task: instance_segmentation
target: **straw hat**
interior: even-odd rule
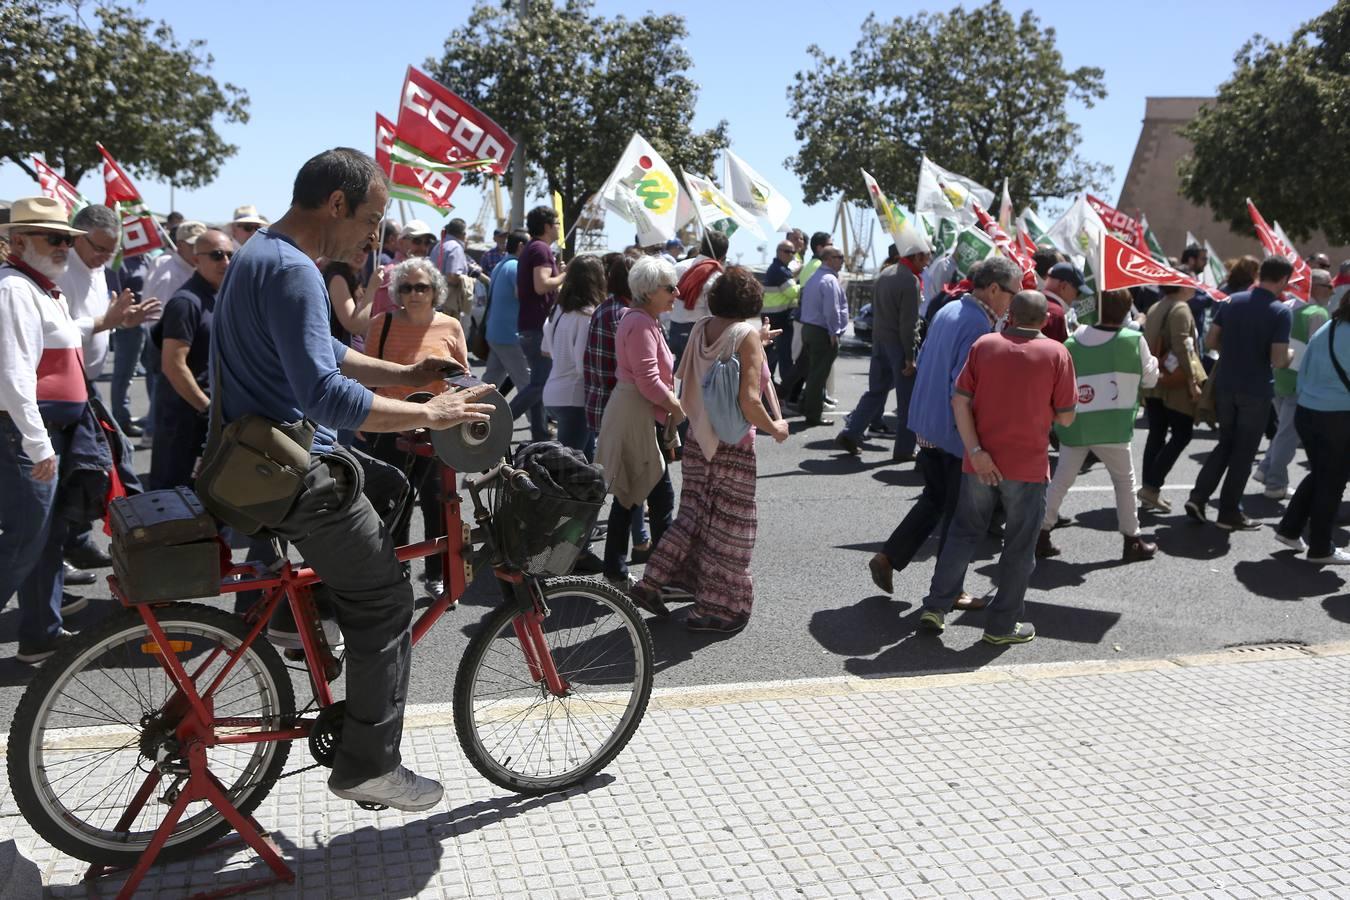
[[[401,233],[402,237],[407,238],[422,236],[430,236],[434,238],[436,234],[427,223],[419,219],[412,219],[407,222],[403,228]]]
[[[248,204],[239,207],[235,209],[233,218],[231,224],[253,224],[266,227],[269,223],[265,216],[260,215],[257,209],[254,205]]]
[[[15,228],[26,229],[41,229],[81,236],[87,232],[69,226],[66,207],[59,201],[46,197],[22,198],[14,202],[10,210],[9,221],[0,225],[0,233],[8,232]]]

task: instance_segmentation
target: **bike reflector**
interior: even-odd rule
[[[190,650],[192,646],[191,641],[182,641],[172,640],[168,642],[169,648],[175,655],[184,653]],[[141,652],[148,655],[157,655],[161,653],[160,645],[156,642],[146,642],[141,645]]]

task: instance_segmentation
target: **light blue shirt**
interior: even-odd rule
[[[834,270],[821,264],[802,290],[799,316],[802,323],[822,327],[834,335],[842,335],[848,323],[848,305],[846,295]]]
[[[490,298],[486,335],[489,344],[515,344],[519,343],[518,332],[519,301],[516,292],[516,284],[519,259],[515,256],[507,256],[493,268],[489,290]]]
[[[1331,326],[1337,324],[1334,351],[1342,369],[1350,376],[1350,323],[1342,322],[1336,324],[1333,320],[1323,325],[1310,339],[1300,364],[1297,385],[1299,406],[1323,412],[1350,412],[1350,390],[1341,380],[1331,359]]]

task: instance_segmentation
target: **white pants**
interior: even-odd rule
[[[1095,453],[1107,470],[1113,483],[1120,532],[1127,537],[1139,536],[1139,525],[1131,449],[1128,444],[1114,444],[1073,447],[1061,444],[1058,463],[1047,493],[1046,510],[1042,528],[1049,531],[1058,518],[1061,505],[1069,489],[1073,484],[1089,451]]]

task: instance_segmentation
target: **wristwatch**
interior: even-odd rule
[[[974,457],[973,456],[981,452],[984,452],[982,447],[979,445],[977,445],[970,450],[970,456]]]

